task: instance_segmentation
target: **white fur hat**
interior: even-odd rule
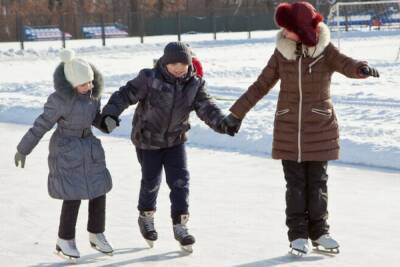
[[[64,64],[64,73],[67,80],[71,83],[73,87],[92,81],[94,78],[94,74],[92,68],[89,63],[81,59],[73,57],[75,56],[74,51],[67,49],[63,49],[60,53],[60,57]]]

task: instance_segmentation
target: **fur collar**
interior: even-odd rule
[[[53,75],[54,85],[56,92],[60,93],[63,97],[71,100],[76,93],[72,86],[67,80],[64,73],[64,63],[60,63],[57,67]],[[100,99],[103,89],[104,86],[102,74],[100,73],[94,65],[90,64],[94,73],[93,87],[92,92],[92,98],[95,99]]]
[[[308,47],[303,45],[303,49],[308,56],[315,58],[321,55],[330,42],[330,31],[326,24],[322,23],[317,24],[320,29],[320,33],[319,40],[316,46],[312,47]],[[296,47],[296,42],[288,39],[284,38],[283,34],[283,30],[280,30],[277,35],[276,47],[279,52],[288,60],[295,60],[297,56],[295,55]]]

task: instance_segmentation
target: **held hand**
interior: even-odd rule
[[[101,126],[107,133],[111,133],[118,125],[119,127],[119,121],[118,119],[111,116],[105,116],[103,119]]]
[[[225,133],[226,133],[231,136],[234,136],[239,131],[241,124],[242,121],[238,118],[237,118],[231,113],[223,119],[222,123],[224,127]]]
[[[105,124],[109,133],[111,133],[117,126],[117,122],[112,118],[108,116],[105,119]]]
[[[370,76],[375,77],[380,77],[378,70],[376,70],[376,69],[369,66],[363,66],[360,68],[360,72],[362,76],[366,77]]]
[[[16,167],[18,167],[20,162],[21,168],[24,168],[26,159],[26,156],[18,152],[17,151],[14,158]]]

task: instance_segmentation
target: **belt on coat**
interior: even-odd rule
[[[70,136],[82,138],[84,138],[92,135],[92,133],[91,128],[77,129],[71,129],[59,127],[57,127],[57,130],[61,135]]]

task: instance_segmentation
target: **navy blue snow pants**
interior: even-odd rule
[[[150,150],[136,149],[138,159],[141,166],[142,175],[140,192],[138,206],[138,211],[147,211],[156,210],[156,202],[162,176],[162,168],[164,168],[166,177],[166,181],[170,189],[171,213],[172,220],[175,222],[180,222],[180,214],[188,214],[189,178],[189,173],[187,167],[187,159],[185,145],[181,144],[173,147],[154,150]]]

